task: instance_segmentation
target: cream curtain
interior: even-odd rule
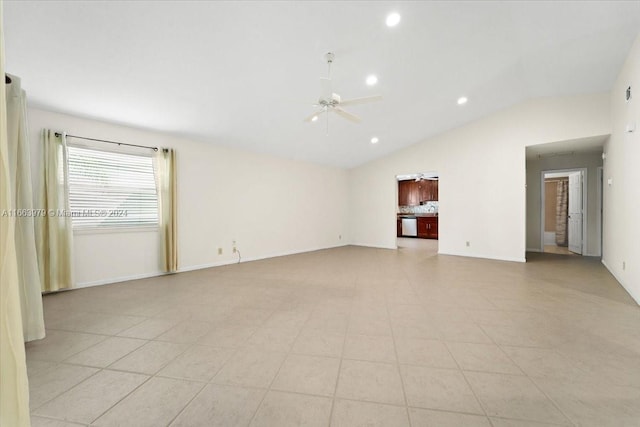
[[[20,78],[11,75],[11,83],[7,85],[7,125],[9,156],[9,181],[11,189],[12,206],[23,214],[15,216],[15,240],[17,257],[24,341],[30,341],[45,337],[40,277],[37,262],[35,233],[34,214],[32,187],[30,151],[26,119],[26,93],[21,89]]]
[[[161,258],[164,271],[173,273],[177,271],[178,267],[177,236],[177,194],[175,149],[158,149],[154,162],[158,194],[159,212],[159,226],[161,237]]]
[[[30,427],[29,406],[29,395],[23,334],[15,239],[14,218],[10,216],[0,215],[0,426]],[[6,93],[3,89],[0,93],[0,212],[8,212],[12,209],[9,161],[9,153],[7,129],[7,106]],[[0,74],[5,75],[4,60],[4,44],[2,3],[0,0]]]
[[[43,172],[40,190],[40,207],[46,211],[48,215],[37,218],[36,222],[38,258],[43,291],[52,291],[73,286],[72,252],[73,242],[72,224],[69,205],[67,147],[65,134],[57,134],[51,130],[44,129],[42,133],[43,157]]]

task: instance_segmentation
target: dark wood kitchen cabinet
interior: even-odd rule
[[[398,181],[398,205],[401,206],[407,206],[409,194],[409,189],[407,185],[406,184],[407,181]]]
[[[398,181],[398,206],[419,206],[421,202],[430,201],[438,201],[438,180],[424,180],[420,181],[410,180]]]
[[[427,238],[430,239],[438,239],[438,220],[436,216],[435,220],[429,223]]]
[[[402,222],[400,218],[398,218],[397,221],[397,237],[402,237]]]
[[[438,201],[438,191],[439,181],[437,180],[433,181],[431,181],[432,185],[432,191],[433,201]]]
[[[438,201],[438,180],[424,180],[419,182],[420,186],[420,201]]]
[[[408,180],[404,181],[398,181],[398,206],[418,206],[420,201],[420,190],[417,184],[414,180]]]
[[[438,219],[437,215],[432,217],[417,217],[417,233],[419,238],[432,239],[438,239]]]

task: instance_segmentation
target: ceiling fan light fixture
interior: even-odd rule
[[[309,123],[318,121],[320,114],[327,113],[327,133],[328,135],[329,117],[329,112],[355,123],[360,123],[362,118],[342,108],[344,106],[358,105],[381,100],[382,96],[376,95],[357,98],[344,99],[338,94],[334,93],[332,89],[332,81],[330,75],[331,64],[336,56],[332,53],[327,53],[326,58],[329,67],[328,78],[320,77],[320,96],[317,102],[310,105],[316,108],[321,108],[306,118],[302,121]]]
[[[459,105],[463,105],[467,103],[468,102],[468,98],[463,96],[463,97],[458,98],[457,103]]]
[[[386,25],[389,27],[394,27],[398,25],[401,19],[400,15],[396,12],[393,12],[386,16]]]
[[[379,138],[377,137],[372,137],[370,141],[373,144],[375,144],[379,142]]]
[[[372,74],[372,75],[367,76],[366,80],[366,84],[369,86],[373,86],[373,85],[377,84],[378,80],[377,76]]]

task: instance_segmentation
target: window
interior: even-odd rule
[[[69,199],[74,229],[145,226],[158,226],[158,212],[157,195],[152,158],[147,156],[111,152],[76,146],[68,146],[69,190]]]

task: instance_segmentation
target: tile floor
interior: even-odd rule
[[[550,253],[568,255],[577,255],[570,251],[569,251],[568,247],[564,247],[555,245],[545,245],[544,248],[544,252],[546,253]]]
[[[531,253],[526,264],[436,255],[437,241],[401,242],[399,251],[348,247],[54,294],[44,297],[47,338],[27,345],[33,426],[355,426],[483,426],[487,427],[580,426],[640,426],[640,309],[595,259]]]

